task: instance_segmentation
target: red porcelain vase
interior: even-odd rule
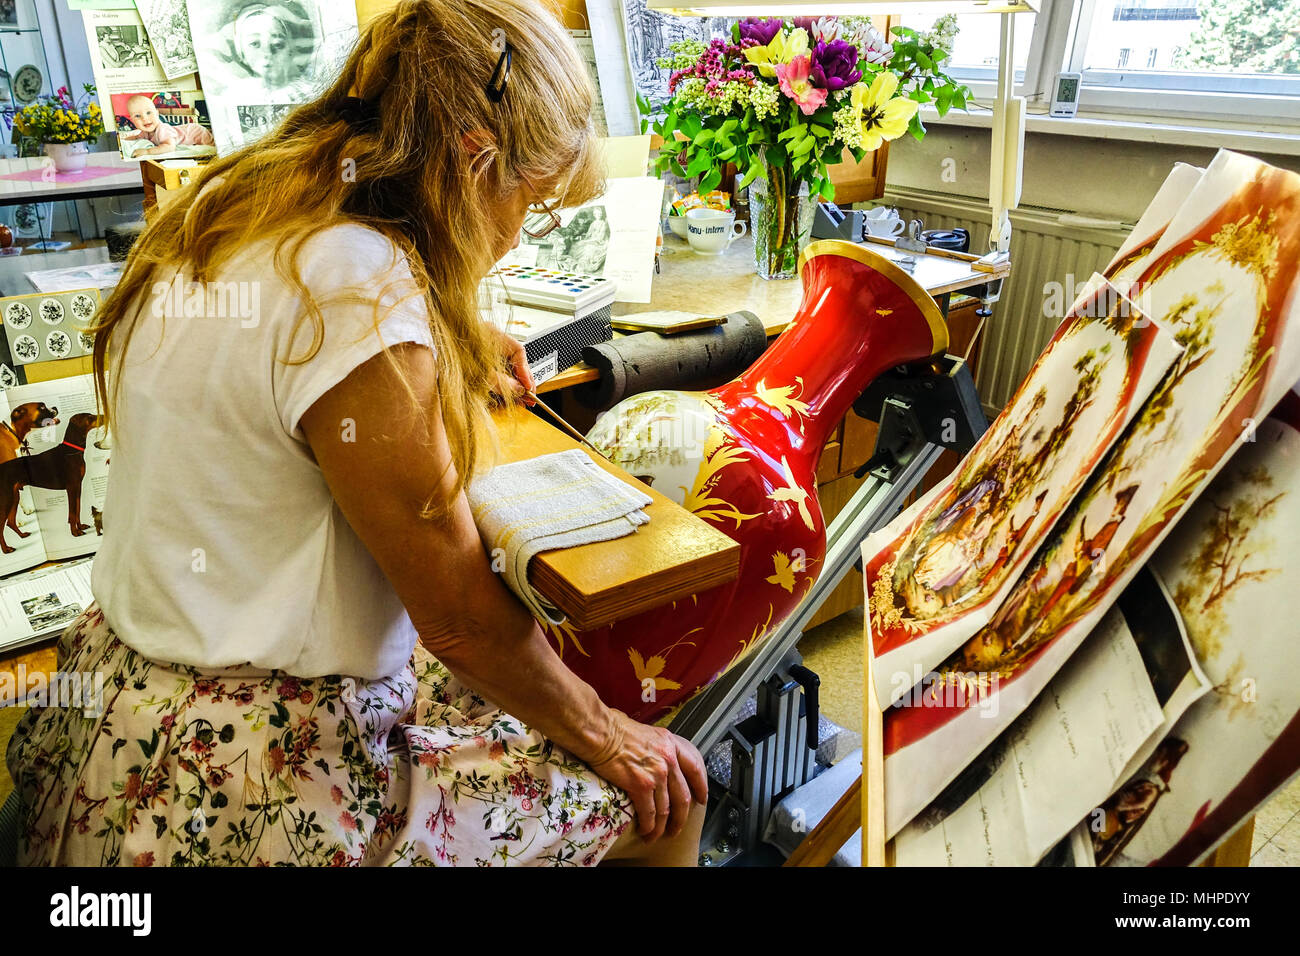
[[[609,458],[732,537],[741,545],[739,576],[735,581],[595,631],[577,632],[565,625],[548,629],[565,663],[595,688],[605,702],[643,721],[653,721],[718,678],[792,612],[816,579],[825,551],[825,527],[816,492],[816,466],[826,442],[858,396],[883,370],[943,353],[947,346],[946,326],[933,299],[905,272],[882,256],[851,243],[833,240],[812,243],[800,258],[803,300],[790,326],[751,368],[732,382],[707,392],[656,391],[633,396],[602,415],[588,437]]]

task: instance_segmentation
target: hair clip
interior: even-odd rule
[[[378,127],[380,119],[379,107],[377,103],[369,101],[356,97],[346,97],[336,109],[337,116],[358,131],[371,131]]]
[[[499,103],[502,99],[506,90],[512,62],[512,48],[507,41],[497,62],[486,88],[486,94],[492,102]]]

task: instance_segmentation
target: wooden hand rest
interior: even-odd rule
[[[516,408],[497,413],[502,464],[578,447],[609,472],[653,498],[646,511],[651,520],[630,535],[618,539],[544,553],[534,558],[528,572],[531,585],[567,615],[576,631],[593,630],[734,580],[739,574],[740,547],[731,538],[589,450],[524,408]]]

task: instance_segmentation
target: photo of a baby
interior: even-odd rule
[[[193,98],[194,93],[173,92],[113,93],[111,100],[118,131],[120,153],[124,159],[161,158],[186,158],[216,155],[215,137],[193,102],[186,102],[185,97]]]

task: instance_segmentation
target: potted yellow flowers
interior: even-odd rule
[[[93,85],[85,84],[82,98],[74,100],[66,87],[62,87],[52,96],[47,96],[18,110],[5,110],[5,119],[19,135],[41,145],[59,172],[70,172],[84,169],[88,152],[87,144],[96,141],[104,132],[103,116],[99,105],[94,99],[95,89]]]
[[[964,108],[969,91],[942,72],[956,32],[956,18],[941,18],[928,33],[896,27],[889,42],[863,17],[750,18],[735,23],[728,38],[680,41],[670,46],[673,56],[658,63],[671,71],[667,108],[654,128],[666,140],[656,165],[659,172],[669,169],[684,179],[697,179],[701,194],[720,186],[723,167],[734,163],[742,172],[741,187],[750,186],[750,208],[758,274],[768,279],[794,276],[799,252],[809,239],[814,200],[835,195],[827,167],[839,162],[846,149],[856,160],[909,131],[919,140],[925,132],[917,111],[922,103],[934,103],[941,116],[951,108]],[[649,102],[640,99],[642,112],[652,112]]]

